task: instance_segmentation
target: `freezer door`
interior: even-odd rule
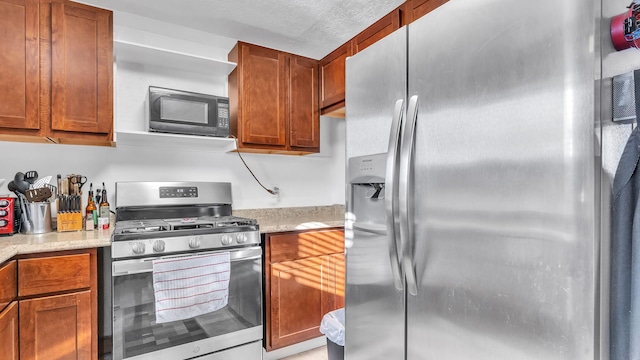
[[[388,148],[395,103],[400,99],[405,100],[407,87],[406,68],[407,55],[406,44],[406,27],[403,27],[355,55],[346,60],[346,91],[345,95],[346,111],[346,159],[361,156],[387,152]]]
[[[402,28],[347,60],[346,115],[347,174],[347,212],[345,222],[346,272],[345,325],[345,359],[354,360],[389,359],[405,359],[405,308],[404,285],[399,267],[393,233],[394,221],[386,207],[392,209],[395,203],[391,202],[396,175],[391,169],[391,177],[387,178],[387,164],[395,166],[395,155],[387,162],[389,146],[394,144],[392,122],[399,123],[403,110],[402,103],[406,90],[406,28]],[[360,158],[353,158],[360,155],[368,155]]]
[[[581,0],[514,1],[510,0],[453,0],[409,26],[409,96],[418,95],[412,172],[413,186],[411,220],[413,243],[410,249],[417,278],[417,296],[408,295],[407,336],[407,360],[431,360],[574,360],[595,359],[597,262],[594,199],[594,82],[596,67],[593,42],[600,38],[595,34],[594,3]]]

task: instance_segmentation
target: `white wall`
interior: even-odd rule
[[[41,176],[73,173],[86,175],[94,185],[105,182],[109,193],[109,202],[114,206],[114,184],[118,181],[215,181],[232,182],[234,209],[307,206],[344,204],[344,120],[321,117],[321,153],[307,156],[244,154],[245,161],[265,186],[271,188],[275,186],[280,188],[280,196],[270,195],[256,183],[235,153],[188,149],[132,146],[120,144],[114,148],[88,146],[0,142],[0,153],[7,154],[0,172],[0,178],[6,179],[5,185],[0,186],[0,194],[8,193],[7,184],[18,171],[37,170]],[[226,76],[180,71],[134,63],[116,63],[114,74],[115,130],[143,130],[145,126],[145,97],[149,84],[227,96]],[[206,34],[121,13],[114,13],[115,39],[148,43],[153,46],[165,46],[179,51],[226,60],[226,54],[234,44],[235,40]],[[212,43],[203,45],[210,38]]]
[[[296,156],[244,154],[245,160],[266,187],[278,186],[281,192],[279,196],[270,195],[258,186],[235,153],[200,152],[129,146],[118,146],[114,148],[86,146],[0,142],[0,153],[7,154],[0,174],[0,178],[8,179],[0,188],[0,194],[8,194],[7,185],[17,171],[37,170],[41,176],[73,173],[86,175],[93,184],[105,182],[109,191],[109,202],[114,205],[113,193],[115,181],[181,181],[223,181],[232,183],[234,209],[344,204],[344,121],[324,117],[321,121],[323,144],[323,156]]]

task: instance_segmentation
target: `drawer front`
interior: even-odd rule
[[[69,255],[18,260],[18,296],[25,296],[78,289],[86,288],[90,287],[90,254],[78,254],[76,255]]]
[[[0,268],[0,312],[17,296],[16,266],[16,261],[12,260],[5,265]]]
[[[340,230],[324,230],[285,234],[276,234],[268,236],[268,243],[271,263],[301,259],[311,257],[344,252],[344,232],[341,228]]]

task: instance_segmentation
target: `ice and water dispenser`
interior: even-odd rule
[[[357,218],[354,221],[360,224],[376,224],[383,225],[386,223],[385,208],[385,185],[386,153],[350,158],[348,164],[348,206],[347,211],[351,216],[356,214]]]
[[[402,287],[399,283],[400,274],[397,246],[393,237],[389,236],[387,229],[392,226],[388,219],[385,200],[392,195],[385,187],[385,178],[387,157],[386,153],[349,158],[348,162],[347,183],[347,205],[345,221],[345,246],[348,259],[347,264],[347,284],[361,284],[375,282],[394,282],[397,287]]]

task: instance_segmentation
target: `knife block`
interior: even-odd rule
[[[57,218],[57,232],[75,231],[79,231],[83,230],[83,221],[82,214],[78,212],[73,212],[69,213],[58,213]]]

